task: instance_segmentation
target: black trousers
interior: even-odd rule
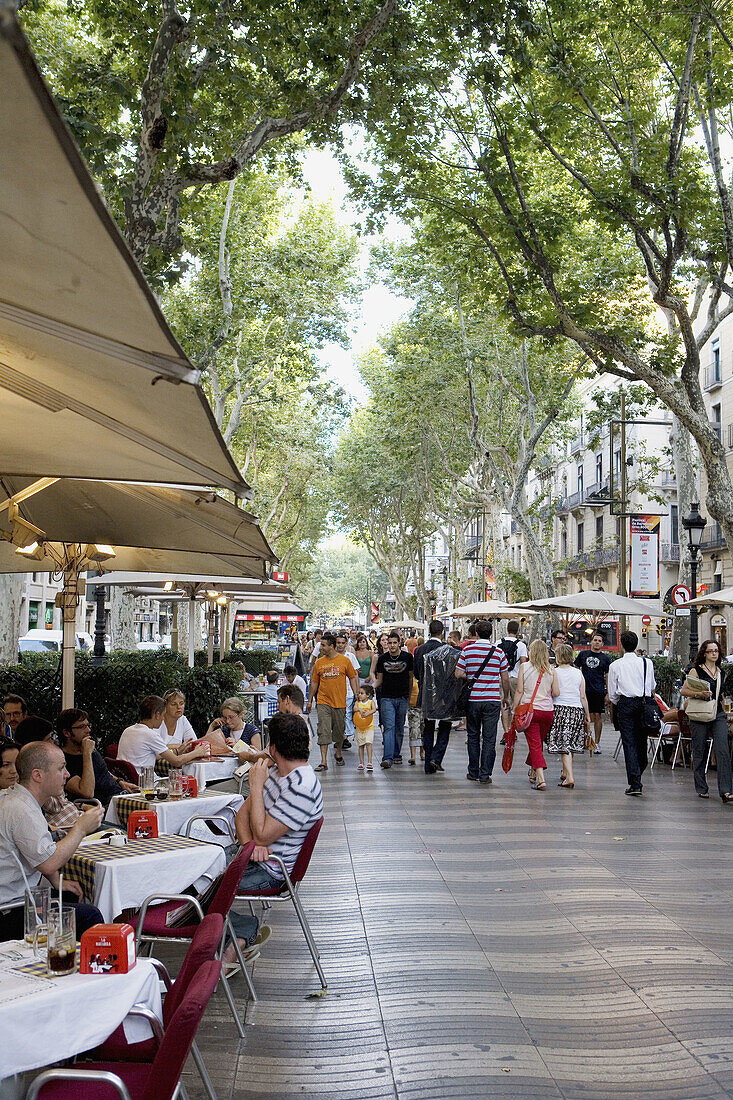
[[[648,734],[642,725],[642,698],[634,698],[620,697],[616,707],[616,715],[623,748],[629,786],[635,789],[642,789],[641,777],[648,764],[647,743]]]
[[[452,723],[450,719],[437,722],[438,728],[437,738],[434,743],[436,720],[424,720],[423,741],[425,756],[424,764],[426,773],[430,773],[430,764],[441,764],[448,746]]]

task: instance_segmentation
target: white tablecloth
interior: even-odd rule
[[[159,834],[182,834],[188,821],[196,815],[215,815],[229,806],[235,814],[244,801],[240,795],[230,792],[207,792],[199,797],[185,799],[175,802],[170,801],[150,803],[157,815]],[[104,820],[117,825],[121,824],[116,808],[117,799],[125,796],[115,796],[111,801]],[[140,809],[146,808],[146,804],[140,802]]]
[[[157,892],[172,894],[181,893],[207,873],[215,877],[224,869],[226,862],[224,850],[215,844],[197,843],[184,848],[160,851],[97,862],[94,883],[95,887],[93,904],[100,910],[105,922],[111,921],[126,908],[138,908],[147,897]],[[83,846],[79,851],[83,854]]]
[[[92,1048],[106,1039],[123,1020],[133,1004],[140,1003],[150,1008],[162,1019],[160,990],[157,976],[150,959],[140,958],[129,974],[109,975],[72,975],[54,979],[25,974],[12,968],[19,963],[7,958],[10,953],[24,956],[20,962],[33,960],[32,950],[20,940],[0,944],[0,1078],[45,1066]],[[145,1029],[139,1033],[126,1024],[127,1039],[135,1041],[150,1034],[148,1024],[136,1025]]]
[[[182,771],[186,774],[195,776],[199,792],[205,790],[207,784],[232,778],[239,763],[237,756],[231,756],[219,760],[199,761],[184,765]]]

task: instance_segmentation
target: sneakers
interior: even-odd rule
[[[344,738],[344,739],[342,743],[342,748],[344,749],[348,749],[352,748],[352,743],[348,738]]]
[[[390,769],[392,766],[392,762],[388,760],[382,760],[381,763],[380,767],[386,770],[386,769]]]
[[[469,773],[467,773],[466,776],[467,780],[474,781],[472,782],[477,782],[479,781],[477,776],[473,776]]]
[[[396,765],[400,765],[404,762],[402,756],[395,756],[393,762]]]
[[[625,790],[625,794],[631,796],[639,796],[643,793],[641,787],[637,788],[629,787]],[[733,796],[731,796],[731,800],[733,800]]]

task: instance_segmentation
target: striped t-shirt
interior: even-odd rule
[[[456,667],[463,670],[469,679],[475,677],[487,655],[493,647],[494,652],[471,691],[470,702],[480,702],[491,701],[500,702],[502,698],[501,673],[510,671],[507,659],[502,649],[485,640],[480,640],[469,645],[461,652]]]
[[[306,836],[313,824],[322,816],[323,810],[322,790],[317,775],[308,763],[295,768],[285,776],[280,777],[275,767],[271,768],[263,790],[263,799],[265,812],[287,827],[289,831],[269,845],[271,853],[276,854],[282,859],[289,873],[291,872]],[[274,860],[268,860],[264,865],[276,878],[282,879],[280,868]]]

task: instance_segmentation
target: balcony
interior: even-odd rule
[[[706,367],[704,374],[704,390],[711,391],[722,387],[722,373],[719,360]]]
[[[713,530],[709,538],[700,543],[700,550],[702,551],[726,548],[727,546],[727,542],[721,530]]]
[[[512,535],[520,533],[520,529],[519,525],[515,520],[511,520],[510,532]]]
[[[674,563],[680,561],[680,547],[679,543],[660,543],[660,560],[664,563]]]
[[[605,567],[612,564],[617,564],[619,560],[619,546],[588,550],[579,554],[569,561],[567,566],[568,572],[578,572]]]
[[[580,452],[584,446],[584,433],[581,432],[573,438],[570,445],[570,453],[573,454]]]
[[[596,482],[586,487],[583,493],[583,502],[591,506],[599,507],[603,506],[601,502],[593,499],[595,497],[599,497],[604,498],[604,502],[608,498],[609,490],[609,479],[607,478],[600,482]]]
[[[659,474],[656,480],[656,484],[662,487],[676,486],[676,473],[672,470],[666,470]]]
[[[571,495],[567,499],[567,509],[572,511],[582,506],[582,501],[583,495],[582,490]]]

